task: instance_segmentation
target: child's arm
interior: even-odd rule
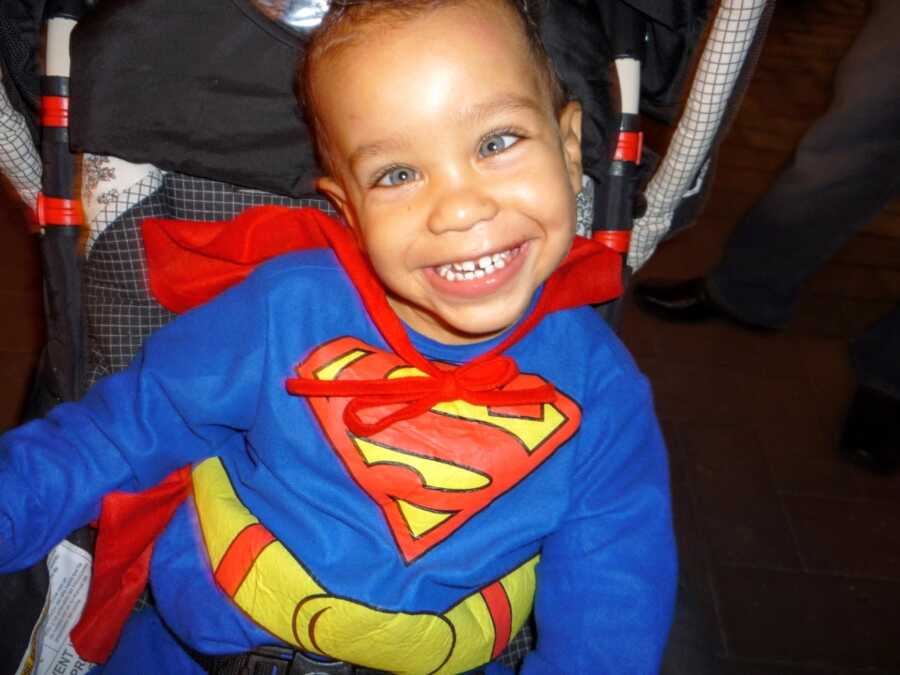
[[[153,486],[174,469],[216,453],[222,444],[240,441],[239,432],[249,426],[255,411],[266,348],[267,311],[258,277],[254,277],[222,295],[217,300],[177,319],[150,338],[127,370],[99,382],[79,403],[59,405],[45,417],[0,436],[0,571],[12,571],[33,563],[73,530],[98,517],[101,497],[113,490],[137,491]]]
[[[575,479],[567,524],[546,541],[538,569],[538,588],[535,611],[538,624],[537,651],[529,655],[520,673],[527,675],[542,673],[578,673],[630,675],[657,673],[671,620],[676,581],[675,545],[672,530],[665,449],[653,411],[650,391],[644,379],[616,377],[603,389],[603,400],[586,403],[583,415],[600,417],[599,424],[584,423],[583,431],[593,435],[594,448],[583,445],[581,467]]]

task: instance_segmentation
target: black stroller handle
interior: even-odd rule
[[[48,337],[39,368],[40,391],[33,393],[29,416],[41,415],[58,402],[77,400],[80,394],[84,344],[80,275],[80,246],[84,223],[84,216],[75,186],[76,164],[69,147],[69,118],[68,37],[72,27],[85,9],[84,0],[62,0],[53,8],[48,26],[46,73],[41,79],[41,142],[42,172],[41,191],[37,198],[37,224],[44,277],[44,310]]]
[[[620,118],[615,148],[609,164],[602,199],[602,220],[596,220],[592,237],[627,257],[634,217],[634,207],[639,164],[641,160],[643,137],[640,126],[639,108],[640,92],[640,71],[645,49],[646,17],[625,3],[604,3],[601,12],[605,17],[607,26],[616,26],[616,30],[608,32],[607,36],[616,65],[621,103]]]
[[[607,40],[610,47],[610,56],[615,60],[622,58],[630,58],[639,61],[644,61],[647,24],[647,19],[645,15],[624,2],[601,2],[599,8],[602,16],[603,14]]]

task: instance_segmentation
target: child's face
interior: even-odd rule
[[[482,340],[510,326],[524,313],[537,287],[554,271],[570,249],[575,224],[575,194],[581,184],[579,107],[572,102],[557,117],[544,76],[530,52],[516,15],[500,2],[473,0],[444,7],[392,26],[373,25],[362,38],[326,54],[311,72],[316,111],[334,174],[320,181],[320,188],[331,195],[358,234],[398,316],[419,332],[447,344]]]

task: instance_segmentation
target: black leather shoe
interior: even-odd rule
[[[893,474],[900,468],[900,400],[875,389],[860,386],[855,393],[847,416],[840,444],[841,454],[850,461],[871,471],[881,474]]]
[[[637,283],[634,288],[634,294],[639,306],[657,317],[674,322],[696,322],[719,318],[734,319],[711,298],[707,290],[705,278],[695,277],[683,281],[653,280]]]

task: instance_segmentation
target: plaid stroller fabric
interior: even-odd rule
[[[28,129],[25,116],[13,107],[5,89],[0,86],[0,170],[6,176],[25,204],[34,209],[40,185],[41,164],[39,155]]]
[[[100,377],[124,368],[147,336],[175,316],[154,301],[149,292],[140,224],[147,217],[159,217],[206,221],[230,219],[248,207],[269,204],[300,207],[310,205],[333,213],[328,202],[318,197],[290,198],[254,190],[241,189],[224,183],[175,173],[164,174],[151,169],[144,178],[122,190],[99,185],[95,190],[105,202],[90,221],[90,246],[83,270],[85,302],[89,352],[84,384],[85,390]],[[107,185],[113,183],[116,177],[108,175]]]
[[[741,98],[756,64],[775,4],[774,0],[722,0],[701,56],[687,102],[665,157],[646,188],[647,209],[644,215],[635,221],[632,242],[628,255],[628,264],[635,272],[647,261],[661,241],[691,223],[699,213],[710,183],[707,179],[716,145],[722,139],[739,107]]]

